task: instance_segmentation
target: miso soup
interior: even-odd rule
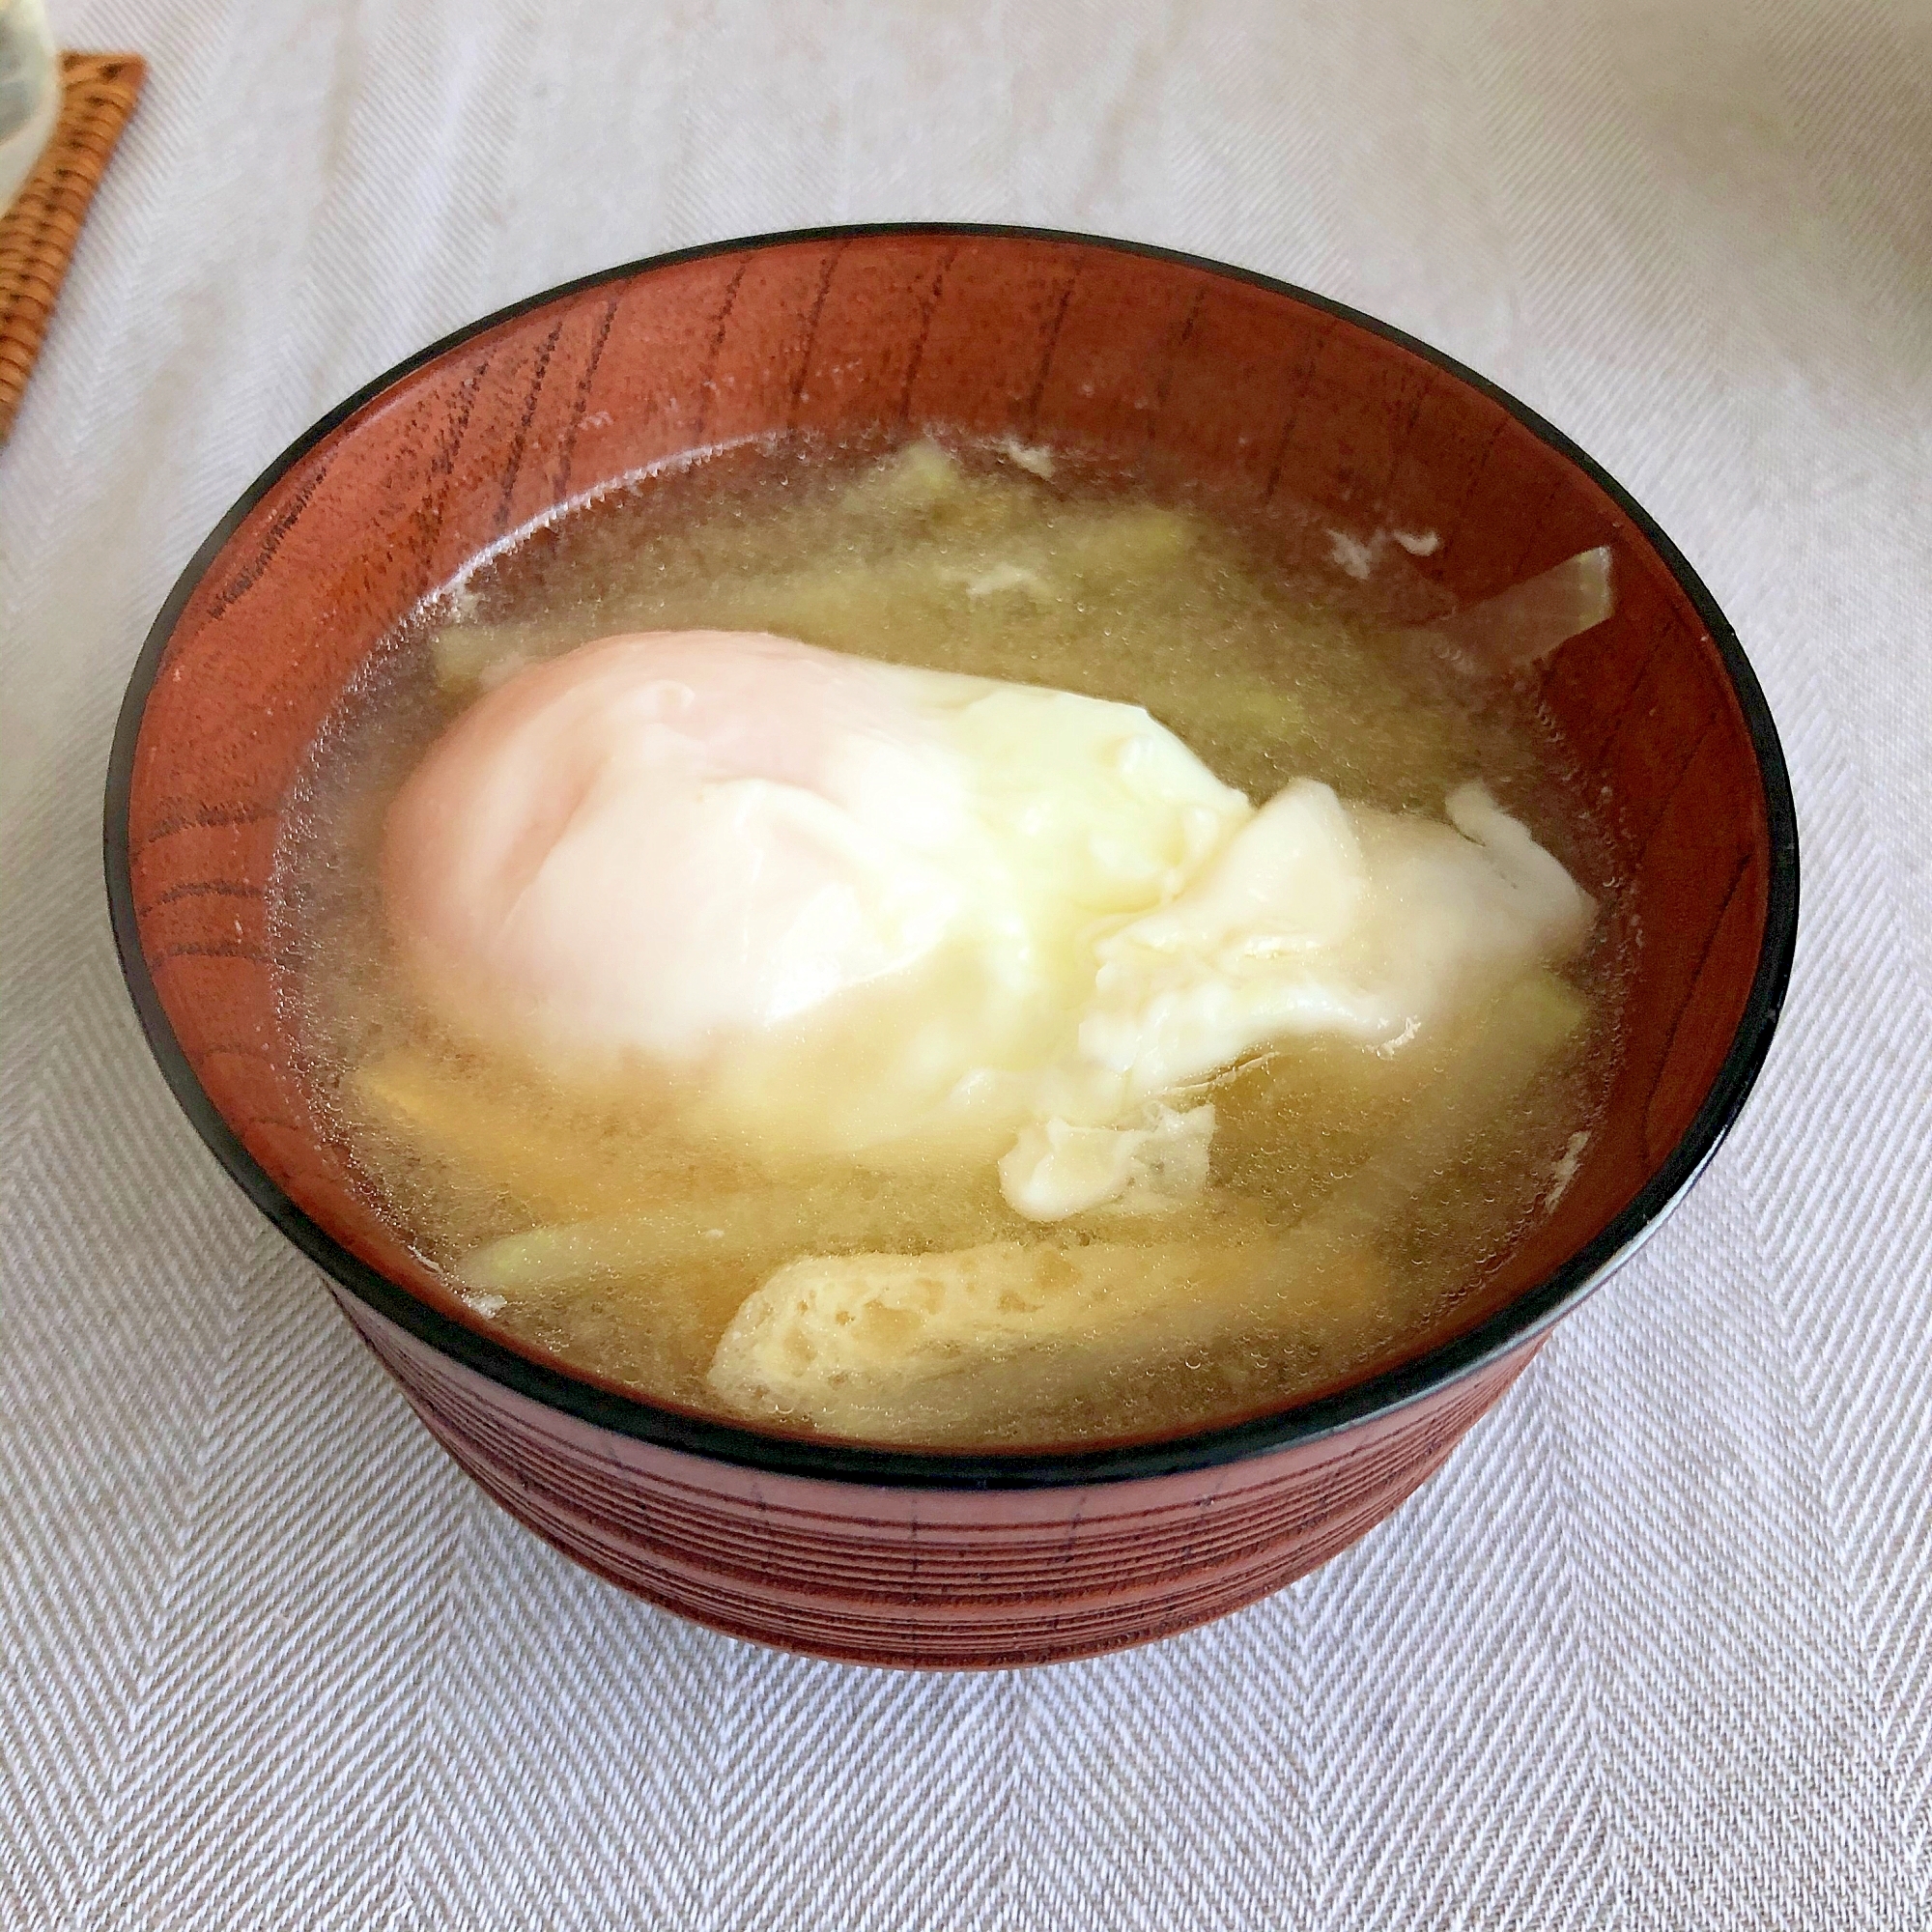
[[[1450,608],[1420,566],[1431,533],[1331,534],[1311,519],[1261,521],[1061,451],[973,445],[937,435],[887,453],[745,445],[601,493],[510,541],[424,603],[373,659],[314,748],[277,867],[275,921],[301,991],[290,1014],[315,1102],[383,1215],[502,1335],[653,1398],[753,1425],[897,1444],[1000,1448],[1096,1440],[1202,1427],[1337,1385],[1443,1324],[1561,1192],[1595,1123],[1615,1054],[1621,936],[1608,854],[1525,681],[1476,674],[1417,628]]]

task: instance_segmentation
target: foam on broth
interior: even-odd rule
[[[1090,1440],[1197,1427],[1339,1384],[1472,1294],[1556,1189],[1595,1122],[1614,1055],[1620,944],[1606,847],[1576,794],[1559,745],[1521,687],[1474,680],[1393,630],[1447,608],[1400,541],[1366,550],[1301,517],[1258,524],[1199,494],[1160,489],[1058,453],[956,447],[963,469],[924,444],[882,466],[866,452],[745,446],[598,497],[492,554],[412,615],[372,659],[314,748],[277,867],[274,916],[300,992],[289,1014],[315,1099],[385,1215],[504,1334],[650,1397],[731,1416],[707,1376],[727,1323],[774,1271],[802,1258],[1040,1249],[1045,1275],[1095,1285],[1050,1345],[1015,1347],[992,1375],[936,1373],[854,1393],[820,1425],[887,1441],[999,1447]],[[1477,780],[1601,900],[1595,936],[1579,961],[1394,1053],[1321,1038],[1279,1043],[1215,1079],[1210,1187],[1200,1202],[1154,1218],[1086,1214],[1041,1227],[1008,1208],[993,1171],[880,1173],[850,1162],[774,1173],[756,1149],[692,1129],[638,1085],[570,1094],[438,1025],[395,966],[384,929],[376,858],[386,802],[449,720],[516,668],[616,632],[688,628],[771,631],[837,651],[1138,702],[1258,805],[1298,777],[1325,781],[1347,801],[1439,818],[1447,792]],[[770,1411],[743,1418],[810,1431],[811,1415]]]

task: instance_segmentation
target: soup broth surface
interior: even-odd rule
[[[1255,522],[1206,497],[1151,487],[1067,454],[923,440],[893,453],[744,446],[600,495],[490,554],[411,617],[373,659],[314,748],[277,868],[275,916],[310,1095],[385,1217],[503,1335],[647,1397],[761,1426],[905,1444],[1006,1448],[1118,1438],[1203,1427],[1332,1388],[1440,1332],[1562,1188],[1597,1119],[1614,1057],[1621,946],[1608,851],[1525,684],[1476,678],[1404,630],[1449,608],[1417,562],[1430,533],[1333,538],[1311,519]],[[1206,1189],[1148,1212],[1108,1206],[1043,1223],[1014,1211],[990,1163],[789,1157],[696,1117],[645,1079],[567,1082],[433,1012],[396,955],[380,887],[384,818],[398,789],[452,721],[521,669],[613,634],[692,629],[768,632],[839,653],[1138,703],[1258,807],[1297,779],[1321,780],[1350,805],[1441,821],[1449,794],[1476,781],[1598,899],[1590,941],[1558,968],[1537,967],[1394,1046],[1321,1037],[1275,1039],[1192,1086],[1175,1104],[1213,1104]]]

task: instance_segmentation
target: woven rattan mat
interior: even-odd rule
[[[36,359],[92,198],[141,90],[146,71],[144,60],[129,54],[67,53],[62,56],[65,96],[61,115],[46,151],[10,207],[0,213],[0,441],[8,434]]]

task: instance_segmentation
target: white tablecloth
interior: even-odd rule
[[[0,477],[0,1922],[10,1927],[647,1926],[671,1928],[1922,1927],[1932,1921],[1932,10],[1921,0],[661,0],[639,6],[456,0],[55,0],[65,43],[146,52],[150,89],[98,201]],[[1805,838],[1805,927],[1785,1029],[1747,1118],[1682,1212],[1554,1341],[1521,1388],[1401,1515],[1325,1571],[1246,1614],[1135,1655],[1029,1674],[915,1678],[809,1662],[711,1636],[581,1575],[497,1512],[437,1452],[298,1262],[202,1151],[153,1070],[118,980],[99,879],[99,781],[121,688],[154,611],[207,528],[289,438],[392,360],[490,307],[603,265],[733,233],[893,216],[1007,219],[1117,232],[1251,265],[1366,307],[1468,359],[1567,428],[1657,513],[1733,615],[1786,735]]]

